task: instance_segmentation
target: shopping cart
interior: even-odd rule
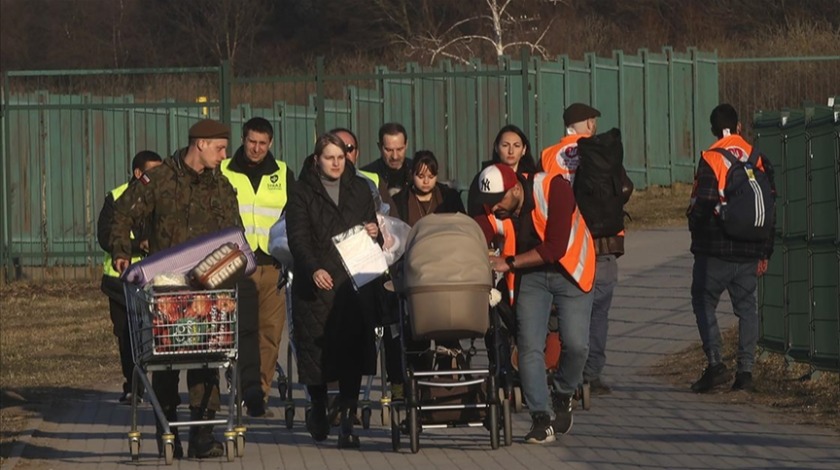
[[[169,428],[202,425],[227,425],[224,433],[227,461],[244,455],[244,436],[246,428],[241,425],[242,410],[238,400],[239,390],[236,363],[238,344],[237,313],[237,293],[236,289],[196,291],[184,290],[162,291],[148,290],[126,282],[125,289],[131,341],[135,365],[132,383],[131,430],[128,435],[132,460],[138,460],[141,440],[137,425],[138,385],[142,382],[154,412],[163,429],[162,441],[164,458],[167,466],[174,461],[174,435]],[[222,368],[231,371],[228,398],[229,411],[227,419],[168,422],[147,376],[149,372],[175,370],[207,369]]]

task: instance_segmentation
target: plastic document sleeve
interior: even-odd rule
[[[351,279],[356,290],[369,283],[383,274],[388,268],[385,257],[380,247],[368,234],[361,224],[331,238],[340,255],[344,267]]]

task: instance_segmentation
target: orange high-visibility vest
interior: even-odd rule
[[[724,191],[727,176],[731,163],[722,154],[708,150],[701,152],[701,156],[713,170],[717,180],[718,192],[721,203],[725,202]],[[751,153],[753,147],[738,134],[724,137],[713,144],[710,148],[722,148],[726,149],[741,161],[746,161]],[[763,162],[760,158],[755,165],[759,170],[764,171]],[[718,204],[715,209],[716,213],[719,212],[720,204]]]
[[[511,219],[506,219],[502,220],[498,219],[491,213],[487,215],[490,224],[495,228],[495,234],[502,236],[504,242],[501,251],[501,257],[516,256],[516,240],[514,227]],[[508,290],[510,305],[514,305],[515,275],[512,271],[507,271],[504,276]]]
[[[573,183],[575,173],[579,164],[578,153],[578,140],[587,136],[580,134],[572,134],[564,137],[556,144],[543,150],[541,157],[541,164],[544,172],[550,175],[561,174],[568,182]]]
[[[562,258],[558,260],[561,265],[577,284],[579,288],[585,292],[589,292],[593,286],[594,280],[596,261],[593,239],[576,204],[571,221],[571,229],[566,251]],[[541,240],[545,241],[545,235],[548,218],[548,205],[551,180],[558,175],[543,173],[535,174],[533,190],[535,205],[532,215],[535,230]]]

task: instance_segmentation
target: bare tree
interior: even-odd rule
[[[412,54],[426,56],[431,64],[443,57],[469,65],[468,59],[489,47],[495,57],[501,57],[512,49],[527,47],[534,53],[547,57],[549,51],[541,44],[551,27],[551,21],[543,26],[539,15],[534,8],[529,9],[527,4],[510,0],[483,0],[477,9],[467,10],[468,6],[461,4],[462,10],[454,13],[444,3],[433,0],[374,0],[382,16],[392,31],[392,42],[405,46]]]
[[[195,52],[199,57],[206,56],[209,51],[216,60],[228,60],[233,64],[242,50],[253,46],[254,37],[269,16],[270,2],[266,0],[181,0],[171,3],[174,19],[180,29],[192,39]]]

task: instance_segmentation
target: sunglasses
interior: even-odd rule
[[[356,146],[351,144],[346,144],[345,147],[347,153],[351,153],[356,150]]]

